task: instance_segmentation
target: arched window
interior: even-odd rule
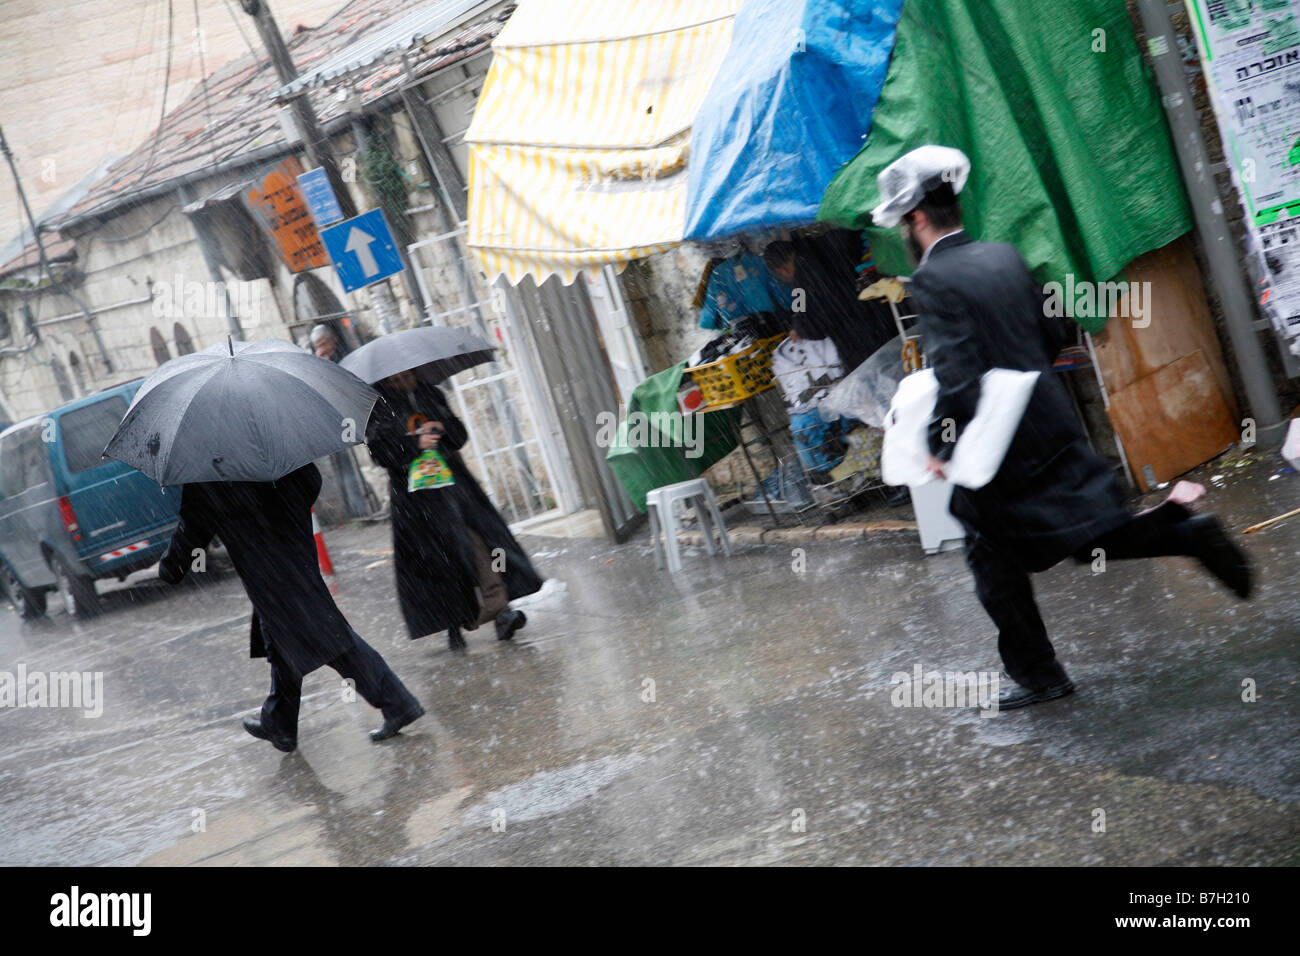
[[[295,318],[294,327],[302,337],[300,344],[311,350],[311,345],[306,337],[315,324],[322,323],[332,328],[341,348],[341,354],[345,355],[361,344],[350,316],[346,314],[345,307],[330,288],[316,275],[310,272],[301,272],[294,277],[293,300]]]
[[[179,322],[174,324],[173,331],[173,336],[176,347],[176,352],[178,356],[194,353],[195,349],[192,340],[186,329]]]
[[[74,352],[69,352],[68,360],[76,385],[77,389],[81,394],[85,394],[87,390],[82,364],[78,355]]]
[[[171,359],[171,356],[166,342],[157,328],[151,328],[150,333],[150,338],[151,346],[156,363],[160,365]]]
[[[61,397],[61,401],[65,402],[70,401],[77,397],[74,392],[68,377],[67,371],[63,364],[57,357],[52,357],[51,362],[51,368]]]

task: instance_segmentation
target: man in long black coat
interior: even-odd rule
[[[246,731],[286,752],[295,750],[302,681],[305,675],[325,664],[352,681],[361,697],[382,711],[385,723],[370,735],[376,740],[386,739],[423,714],[423,709],[381,657],[355,633],[334,602],[320,573],[312,528],[311,508],[319,493],[322,481],[317,467],[309,464],[274,482],[204,482],[183,485],[178,527],[159,566],[159,576],[169,583],[179,583],[200,551],[217,535],[224,544],[253,605],[250,657],[267,657],[272,671],[271,692],[262,707],[260,720],[245,718]]]
[[[1098,548],[1107,560],[1176,555],[1194,556],[1244,599],[1250,595],[1252,576],[1246,556],[1232,543],[1213,514],[1197,516],[1175,504],[1135,516],[1128,513],[1112,467],[1090,449],[1063,384],[1050,367],[1068,335],[1064,320],[1047,315],[1043,292],[1014,246],[972,241],[964,232],[953,182],[965,178],[937,168],[912,191],[886,198],[883,226],[902,218],[904,236],[919,263],[909,289],[917,308],[924,351],[940,385],[929,433],[932,471],[940,475],[979,402],[982,375],[994,367],[1041,372],[1035,390],[1001,467],[989,483],[976,491],[954,486],[950,508],[967,532],[967,557],[979,599],[998,628],[1000,655],[1016,687],[1003,690],[999,709],[1011,709],[1070,694],[1075,688],[1056,656],[1033,596],[1029,573],[1043,571],[1068,556],[1090,562]],[[882,193],[890,182],[888,168],[881,176]]]
[[[373,460],[389,472],[395,572],[399,605],[412,639],[447,630],[451,648],[465,647],[461,631],[475,629],[483,619],[489,589],[504,589],[497,602],[516,599],[540,590],[543,580],[495,507],[470,473],[458,451],[469,440],[466,427],[452,411],[438,386],[419,381],[414,373],[406,372],[375,384],[380,397],[367,429],[367,443]],[[455,479],[450,486],[408,490],[408,469],[416,457],[433,446],[441,452]],[[525,623],[524,612],[504,607],[495,615],[496,637],[507,640]]]

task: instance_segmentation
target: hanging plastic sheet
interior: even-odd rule
[[[686,363],[682,362],[641,382],[631,394],[626,416],[619,426],[606,455],[610,468],[638,510],[646,512],[645,495],[652,489],[697,477],[735,448],[738,440],[739,409],[733,409],[687,415],[679,414],[676,397]]]
[[[813,223],[825,189],[837,170],[863,146],[887,71],[902,0],[748,0],[736,15],[730,48],[693,122],[686,218],[686,238],[705,241],[747,232]]]
[[[961,197],[968,230],[979,239],[1014,243],[1040,281],[1109,280],[1137,255],[1162,246],[1189,230],[1190,221],[1166,123],[1122,0],[1071,0],[1067,3],[1026,3],[1021,0],[907,0],[898,25],[894,53],[865,148],[829,183],[818,219],[859,230],[870,225],[870,211],[880,200],[875,177],[887,164],[915,147],[929,143],[958,147],[972,159],[972,172]],[[888,274],[910,274],[911,266],[897,229],[867,231],[880,269]],[[1086,329],[1098,331],[1106,316],[1077,318]]]

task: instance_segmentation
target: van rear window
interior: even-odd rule
[[[80,473],[103,464],[102,453],[127,411],[127,401],[121,396],[115,396],[69,411],[60,416],[60,437],[67,466],[72,473]]]

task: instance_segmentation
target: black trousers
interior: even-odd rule
[[[998,629],[998,648],[1007,674],[1020,685],[1038,690],[1066,678],[1066,673],[1055,654],[1033,594],[1030,575],[1009,547],[992,541],[967,528],[966,559],[975,581],[977,596]],[[1132,519],[1095,539],[1073,553],[1078,562],[1092,562],[1099,548],[1107,561],[1191,554],[1191,543],[1181,524],[1192,513],[1180,505],[1169,503]]]
[[[405,717],[419,708],[419,703],[379,654],[353,631],[354,648],[327,663],[343,678],[353,680],[357,694],[380,711],[385,719]],[[267,640],[267,653],[272,675],[270,693],[262,707],[261,725],[274,736],[296,741],[303,675],[295,672],[276,657],[272,642]]]

